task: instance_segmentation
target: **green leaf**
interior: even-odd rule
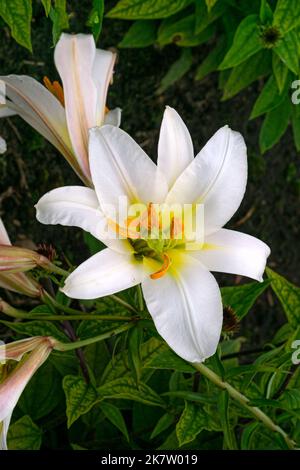
[[[129,437],[128,432],[125,421],[122,414],[119,409],[115,406],[111,404],[106,402],[102,402],[101,405],[101,409],[105,416],[114,426],[118,428],[125,437],[128,442],[129,442]]]
[[[100,35],[102,28],[103,19],[104,11],[104,0],[93,0],[93,5],[88,19],[87,24],[90,27],[95,40],[96,43]]]
[[[300,151],[300,114],[299,110],[297,106],[293,106],[292,109],[292,123],[293,135],[296,148],[299,153]]]
[[[273,48],[274,51],[284,63],[293,73],[298,74],[299,70],[299,64],[298,45],[299,43],[298,34],[294,29],[288,33],[279,41],[278,45]]]
[[[67,404],[66,412],[68,420],[68,428],[82,415],[86,413],[93,407],[97,400],[97,393],[92,385],[86,383],[82,377],[69,375],[64,377],[63,382],[63,387],[66,397],[66,406]]]
[[[24,416],[9,427],[8,436],[8,448],[11,450],[39,450],[41,445],[42,439],[42,432],[35,423],[31,420],[30,416]]]
[[[86,320],[81,322],[77,329],[76,334],[81,340],[94,337],[114,330],[116,328],[122,325],[124,322],[120,321],[116,321],[116,322],[108,320],[107,321],[101,320]]]
[[[233,97],[243,89],[259,78],[269,73],[271,66],[271,56],[269,52],[264,50],[259,52],[232,70],[225,84],[224,89],[222,100],[225,100]]]
[[[127,350],[116,355],[108,364],[101,379],[101,383],[110,382],[118,378],[123,377],[130,374],[130,368],[128,362],[128,357]],[[148,361],[157,356],[164,350],[168,349],[167,345],[163,342],[153,337],[149,340],[141,345],[141,356],[144,369]]]
[[[194,33],[195,25],[195,15],[190,15],[183,18],[179,19],[170,18],[163,21],[160,26],[158,30],[157,38],[157,42],[160,46],[164,46],[168,44],[174,43],[180,46],[188,47],[189,46],[195,46],[207,41],[213,35],[214,31],[214,27],[210,25],[204,30],[197,34]]]
[[[260,16],[260,21],[264,24],[272,22],[273,18],[273,12],[267,0],[261,0],[260,11],[259,18]]]
[[[278,88],[281,94],[283,90],[286,83],[287,78],[288,74],[288,69],[287,67],[277,54],[273,53],[272,56],[272,63],[273,73],[275,77]]]
[[[292,410],[300,410],[300,390],[298,389],[291,389],[289,390],[285,390],[280,397],[279,401],[281,406],[283,405],[285,409]]]
[[[92,255],[97,253],[105,248],[105,245],[99,240],[94,237],[89,233],[88,232],[84,232],[83,235],[84,241],[88,248],[89,248],[90,252]]]
[[[24,414],[30,415],[32,419],[37,420],[50,414],[56,407],[59,403],[62,395],[61,386],[61,378],[51,363],[47,362],[36,372],[22,394],[18,404]]]
[[[136,325],[128,334],[128,355],[129,363],[137,384],[139,383],[141,376],[142,367],[141,354],[141,343],[143,339],[143,331]]]
[[[274,146],[280,139],[285,132],[288,126],[289,122],[291,107],[290,99],[288,94],[283,101],[274,109],[267,113],[260,131],[259,141],[260,147],[262,153]]]
[[[154,439],[156,437],[171,426],[174,422],[174,416],[168,413],[165,413],[165,414],[161,416],[151,434],[150,439]]]
[[[155,42],[157,26],[155,22],[151,21],[143,20],[138,20],[132,24],[120,43],[117,45],[121,48],[139,48],[146,47],[151,45]]]
[[[218,403],[218,408],[220,415],[220,419],[222,426],[224,437],[224,448],[231,450],[237,450],[237,446],[236,439],[234,434],[234,430],[230,423],[229,402],[229,395],[226,389],[219,392]]]
[[[168,88],[184,76],[188,71],[191,68],[193,59],[191,49],[187,48],[183,48],[181,51],[180,56],[171,66],[165,76],[162,78],[160,86],[155,94],[160,94],[164,92]]]
[[[286,314],[289,323],[294,326],[298,326],[300,321],[300,288],[296,286],[283,277],[278,274],[274,271],[267,267],[267,275],[271,281],[271,285],[273,290],[278,298]]]
[[[234,67],[240,64],[253,55],[259,51],[263,46],[262,42],[260,38],[259,33],[258,23],[259,19],[257,15],[250,15],[244,18],[238,27],[234,37],[232,46],[227,53],[224,59],[218,69],[224,69]]]
[[[45,321],[34,321],[18,323],[0,320],[0,322],[19,334],[27,336],[52,336],[57,339],[63,342],[69,342],[69,338],[52,323]]]
[[[137,401],[146,404],[153,406],[158,406],[163,407],[165,406],[164,402],[157,393],[145,384],[140,382],[138,386],[133,378],[129,377],[125,377],[109,382],[97,388],[101,399],[107,398],[118,399],[124,399]]]
[[[159,354],[152,357],[143,363],[145,368],[165,369],[171,369],[182,372],[195,372],[195,369],[188,363],[178,356],[172,351],[172,350],[168,349],[163,351]]]
[[[32,52],[31,35],[32,6],[32,0],[0,0],[0,15],[3,19],[8,25],[11,31],[12,36],[18,43],[26,48]]]
[[[201,80],[210,73],[217,70],[224,56],[226,49],[226,44],[223,36],[217,44],[213,50],[208,54],[204,60],[198,67],[196,71],[195,80]]]
[[[297,0],[278,0],[274,14],[273,24],[279,27],[280,31],[284,34],[299,25],[300,21],[300,2]]]
[[[69,22],[68,15],[66,9],[67,7],[66,0],[55,0],[54,7],[51,8],[49,16],[53,24],[52,28],[53,46],[57,43],[63,30],[69,28]]]
[[[267,280],[261,283],[255,282],[245,284],[238,286],[228,287],[224,287],[221,289],[223,305],[226,306],[230,306],[234,311],[238,318],[241,319],[247,314],[254,304],[257,299],[264,291],[271,282]]]
[[[277,84],[275,79],[273,75],[271,75],[262,90],[255,103],[251,112],[250,119],[253,119],[275,108],[282,102],[285,97],[285,94],[279,94]]]
[[[178,12],[190,4],[193,0],[172,0],[172,2],[169,0],[120,0],[114,8],[107,13],[106,17],[113,18],[133,20],[138,19],[158,19],[168,17]]]
[[[203,411],[203,409],[196,405],[191,402],[186,401],[184,410],[176,426],[176,433],[179,443],[180,448],[183,445],[193,441],[202,430],[206,428],[207,424],[207,418]]]
[[[41,0],[41,2],[44,8],[46,16],[48,17],[51,7],[51,0]]]
[[[111,357],[105,342],[97,342],[86,347],[84,352],[87,364],[88,364],[90,372],[92,372],[94,376],[96,384],[99,385],[101,377],[105,369],[106,365],[109,361]]]
[[[241,450],[248,450],[252,448],[251,444],[252,442],[253,435],[260,425],[260,423],[256,422],[254,422],[247,425],[243,428],[241,439]]]
[[[204,30],[208,25],[215,21],[223,14],[225,10],[228,6],[225,2],[219,2],[215,5],[208,9],[207,8],[203,1],[196,1],[196,12],[195,33],[197,34]]]

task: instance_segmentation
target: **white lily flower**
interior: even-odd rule
[[[73,35],[63,34],[56,46],[54,56],[56,67],[61,78],[63,87],[57,81],[51,82],[46,76],[44,80],[45,86],[28,76],[9,75],[0,77],[5,86],[5,107],[12,113],[16,113],[39,132],[57,148],[67,160],[84,183],[90,185],[91,181],[88,157],[88,132],[89,128],[107,123],[118,126],[120,122],[120,109],[108,111],[106,107],[106,99],[108,87],[111,82],[116,55],[111,52],[97,49],[92,35]],[[0,106],[0,116],[6,114]]]
[[[242,275],[261,281],[270,250],[266,244],[252,236],[222,228],[230,219],[239,207],[246,188],[247,172],[246,146],[241,135],[226,126],[217,131],[195,158],[191,138],[185,125],[174,109],[167,107],[162,123],[158,148],[158,162],[157,167],[127,133],[115,127],[106,126],[90,130],[90,167],[95,190],[78,187],[58,188],[43,196],[37,204],[37,219],[44,224],[59,224],[80,227],[102,240],[108,247],[83,263],[67,278],[63,292],[71,298],[92,299],[112,294],[141,283],[145,301],[159,333],[178,355],[190,362],[200,362],[215,353],[221,332],[223,311],[219,286],[210,271],[218,271]],[[103,211],[107,204],[117,207],[119,198],[125,195],[129,205],[138,202],[146,204],[157,203],[203,204],[205,212],[204,243],[197,249],[189,250],[184,240],[153,240],[145,238],[136,240],[129,234],[128,239],[106,240],[103,230],[105,216]]]
[[[0,346],[0,361],[7,360],[11,360],[20,361],[26,353],[30,352],[29,356],[8,375],[0,385],[0,450],[7,450],[7,434],[13,411],[24,389],[36,371],[46,360],[54,347],[56,340],[50,337],[44,337],[40,336],[18,341],[5,345]]]

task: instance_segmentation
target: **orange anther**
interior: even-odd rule
[[[151,279],[155,280],[160,278],[164,276],[167,272],[171,264],[171,260],[168,254],[164,252],[163,257],[163,264],[161,268],[157,271],[156,272],[151,274],[150,277]]]
[[[65,105],[64,100],[64,94],[63,89],[61,85],[58,81],[51,82],[48,77],[45,76],[43,79],[44,84],[47,89],[58,99],[63,106]]]

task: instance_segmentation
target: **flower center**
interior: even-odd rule
[[[151,258],[161,263],[160,269],[150,275],[151,279],[158,279],[165,275],[172,264],[172,260],[168,252],[179,245],[182,245],[183,231],[184,231],[183,224],[180,220],[173,215],[170,219],[170,224],[166,228],[161,218],[156,212],[152,203],[149,203],[147,210],[137,217],[128,217],[126,223],[126,230],[128,239],[134,250],[134,255],[136,259],[141,260],[145,257]]]

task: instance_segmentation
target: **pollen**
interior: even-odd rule
[[[155,280],[160,278],[164,276],[167,272],[171,264],[171,259],[167,253],[164,253],[163,256],[163,262],[162,266],[159,270],[154,273],[153,272],[150,276],[151,279]]]
[[[47,89],[59,100],[63,107],[64,105],[65,107],[64,94],[63,89],[61,85],[58,81],[55,81],[51,82],[49,78],[46,75],[43,79],[44,84]]]

